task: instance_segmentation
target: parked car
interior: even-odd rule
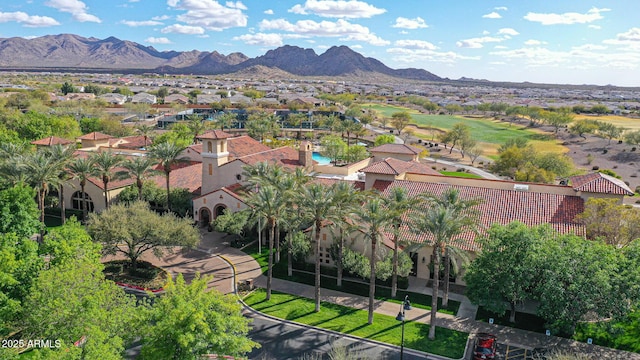
[[[477,333],[476,338],[473,354],[473,360],[481,360],[494,359],[496,355],[497,339],[494,335],[486,333]]]

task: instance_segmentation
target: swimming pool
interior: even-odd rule
[[[323,156],[319,153],[317,152],[313,152],[312,157],[312,159],[316,161],[320,165],[327,165],[331,163],[331,159]]]

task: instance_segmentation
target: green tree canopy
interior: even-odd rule
[[[247,337],[250,320],[242,316],[240,306],[234,296],[224,296],[214,289],[207,290],[207,284],[210,278],[197,276],[187,285],[180,273],[175,282],[170,281],[165,288],[166,292],[154,302],[153,306],[148,309],[145,315],[146,321],[140,333],[142,340],[142,356],[146,359],[200,359],[207,354],[242,356],[259,345]]]
[[[26,339],[52,339],[61,341],[61,347],[56,349],[36,349],[44,358],[87,359],[121,359],[123,351],[135,333],[135,301],[114,283],[105,279],[102,270],[102,265],[83,259],[78,259],[52,267],[40,273],[24,305],[23,328],[22,337]],[[73,343],[82,339],[87,339],[81,349],[73,347]]]
[[[390,134],[385,134],[381,135],[377,135],[374,141],[374,146],[379,146],[385,144],[393,144],[395,141],[395,136]]]
[[[24,184],[20,184],[4,190],[0,190],[0,234],[15,233],[19,238],[29,237],[38,232],[40,228],[39,215],[39,211],[37,205],[33,200],[36,194],[34,190]]]
[[[189,248],[193,247],[199,242],[199,233],[191,224],[189,219],[179,218],[171,213],[159,214],[150,210],[147,203],[139,202],[129,204],[121,204],[115,205],[99,214],[93,213],[89,215],[88,230],[94,240],[103,243],[104,251],[108,254],[122,253],[131,261],[131,268],[136,270],[136,262],[143,253],[150,251],[159,258],[166,252],[172,252],[174,245]]]

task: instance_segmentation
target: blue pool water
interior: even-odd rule
[[[313,152],[312,157],[313,160],[317,161],[319,165],[326,165],[330,164],[331,160],[332,159],[323,156],[319,153],[317,152]]]

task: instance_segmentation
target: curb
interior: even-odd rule
[[[234,284],[233,287],[233,292],[237,297],[239,302],[245,310],[265,318],[306,329],[310,329],[329,334],[340,337],[348,338],[355,341],[368,343],[383,347],[388,349],[399,350],[400,346],[369,339],[363,338],[348,334],[337,332],[332,330],[315,327],[313,326],[275,317],[261,312],[252,308],[243,301],[237,292],[237,280],[236,276],[237,270],[233,263],[223,255],[216,255],[232,267]],[[409,353],[415,356],[422,357],[428,360],[464,360],[468,351],[471,338],[471,334],[470,334],[462,357],[458,359],[454,359],[409,348],[405,347],[404,352]]]

